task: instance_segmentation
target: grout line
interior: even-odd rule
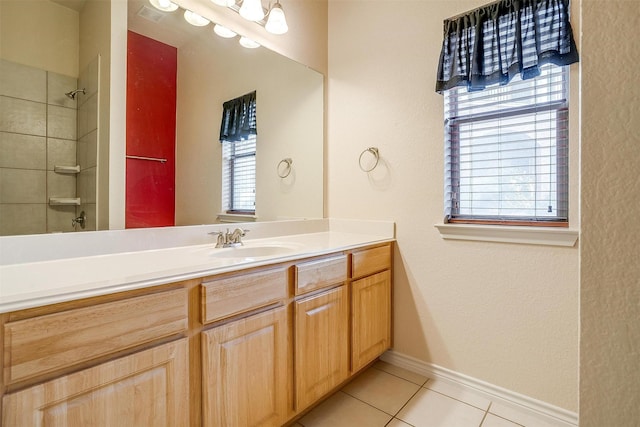
[[[357,397],[352,395],[345,391],[341,389],[338,391],[341,392],[346,395],[367,405],[376,410],[392,417],[392,419],[394,415],[387,412]]]
[[[488,409],[484,409],[464,401],[458,398],[450,396],[442,392],[424,387],[427,390],[434,392],[446,397],[472,407],[473,408],[486,412],[488,412]],[[489,407],[490,407],[492,402],[490,401]]]
[[[398,410],[393,416],[393,418],[397,418],[396,417],[407,405],[417,394],[422,388],[423,387],[419,387],[416,391]],[[400,420],[403,421],[404,423],[404,420]],[[428,379],[427,382],[429,381]]]
[[[489,412],[488,413],[488,409],[487,409],[484,414],[479,426],[480,427],[482,427],[484,423],[484,422],[486,419]]]
[[[398,421],[411,427],[415,427],[414,425],[407,422],[398,418],[394,417],[384,426],[386,427],[394,420],[398,420]]]
[[[422,383],[416,383],[412,381],[400,376],[382,369],[378,368],[374,365],[373,364],[372,368],[377,370],[388,374],[406,381],[412,384],[417,385],[423,388],[425,384],[431,380],[432,379],[428,378]]]

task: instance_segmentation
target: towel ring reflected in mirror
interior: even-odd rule
[[[380,158],[379,151],[377,147],[368,147],[367,149],[363,150],[359,157],[359,166],[362,171],[367,173],[373,171],[377,166]],[[368,167],[363,166],[363,161],[366,160],[365,154],[370,153],[374,157],[374,161],[372,166]]]
[[[277,173],[280,178],[285,178],[289,176],[291,172],[293,160],[290,158],[285,158],[280,161],[277,166]]]

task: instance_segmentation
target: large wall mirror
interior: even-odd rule
[[[109,43],[99,38],[100,29],[111,25],[100,21],[105,15],[106,0],[1,0],[0,79],[0,235],[32,234],[94,230],[108,228],[103,200],[109,168],[109,117],[104,106],[114,88],[110,87],[108,65],[110,58]],[[175,143],[175,225],[209,224],[220,221],[222,195],[221,148],[218,138],[223,102],[255,90],[257,95],[258,138],[256,146],[256,221],[323,217],[323,75],[265,48],[247,49],[240,46],[237,39],[222,39],[213,33],[211,25],[199,29],[186,23],[180,12],[171,14],[158,12],[146,1],[130,0],[128,4],[128,30],[177,48],[176,136]],[[278,167],[282,159],[292,159],[291,173],[285,178],[280,178]],[[84,230],[76,221],[82,211],[86,216]]]

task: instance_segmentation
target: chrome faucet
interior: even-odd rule
[[[213,232],[208,234],[217,236],[216,248],[224,248],[238,246],[243,245],[242,239],[246,234],[250,230],[244,230],[240,228],[236,228],[233,232],[229,232],[228,228],[226,232]]]
[[[84,229],[86,225],[86,215],[84,211],[82,211],[79,216],[73,219],[72,220],[72,227],[74,227],[78,224],[80,225],[82,229]]]

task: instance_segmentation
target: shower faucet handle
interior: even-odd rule
[[[75,229],[75,227],[78,223],[80,225],[82,229],[84,229],[86,225],[86,215],[84,211],[81,211],[80,215],[72,220],[72,225]]]

